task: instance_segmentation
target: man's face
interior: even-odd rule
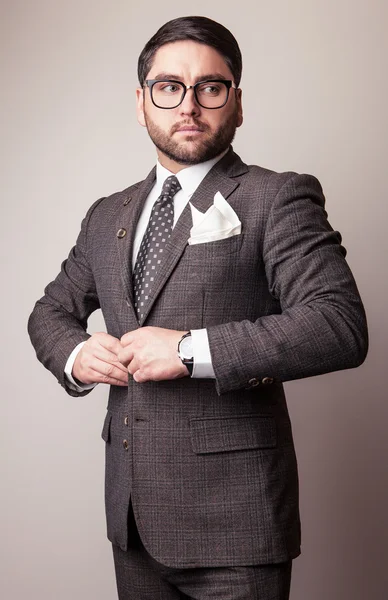
[[[184,166],[201,163],[218,155],[228,148],[234,137],[235,131],[242,123],[241,90],[230,89],[227,103],[223,107],[216,109],[203,108],[196,102],[193,90],[188,90],[183,101],[178,107],[171,109],[161,109],[153,105],[149,88],[139,89],[137,91],[137,114],[139,123],[147,128],[149,134],[157,149],[160,162],[172,172],[177,172]],[[152,66],[146,79],[169,79],[178,80],[187,85],[193,85],[200,81],[215,79],[233,80],[232,73],[222,57],[214,48],[191,41],[180,41],[164,45],[156,52]]]

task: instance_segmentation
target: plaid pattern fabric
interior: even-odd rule
[[[178,568],[251,565],[286,561],[300,554],[297,468],[290,422],[282,382],[356,366],[364,360],[367,348],[367,328],[363,306],[338,234],[328,223],[321,186],[313,176],[290,173],[277,173],[255,166],[247,167],[231,149],[209,172],[189,201],[204,214],[210,207],[218,190],[241,219],[242,233],[226,239],[188,246],[192,222],[190,206],[185,207],[171,234],[153,284],[152,293],[140,322],[135,308],[131,269],[132,249],[136,226],[146,198],[155,183],[155,168],[143,182],[95,203],[87,213],[76,243],[56,280],[49,284],[30,317],[29,329],[38,357],[72,396],[81,395],[67,388],[63,367],[76,344],[88,338],[86,328],[89,315],[101,306],[108,333],[119,339],[123,334],[144,325],[180,330],[207,328],[215,380],[185,378],[139,384],[130,379],[127,388],[111,386],[103,433],[106,449],[106,512],[109,539],[124,551],[128,545],[128,508],[131,497],[140,535],[148,554],[163,565]]]

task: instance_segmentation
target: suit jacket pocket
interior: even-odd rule
[[[106,442],[110,442],[110,429],[112,416],[110,412],[107,412],[104,422],[102,431],[101,435],[102,439]]]
[[[277,444],[277,439],[275,418],[270,415],[247,414],[247,415],[228,417],[194,418],[190,420],[191,438],[192,446],[195,453],[202,454],[240,450],[255,449],[262,449],[275,448]]]
[[[188,245],[187,247],[187,251],[190,255],[201,254],[205,254],[211,256],[212,254],[229,255],[240,251],[243,239],[243,234],[237,234],[230,237],[223,239],[201,243]]]

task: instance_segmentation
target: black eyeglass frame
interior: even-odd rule
[[[145,85],[143,85],[143,89],[147,86],[150,90],[150,94],[151,100],[155,107],[166,110],[175,109],[182,103],[188,90],[193,89],[195,100],[201,107],[210,110],[216,110],[223,107],[228,101],[230,89],[238,89],[232,80],[215,79],[200,81],[193,85],[186,86],[183,81],[166,79],[154,79],[150,80],[145,80]],[[163,107],[156,104],[153,97],[153,86],[157,83],[173,83],[181,85],[184,88],[179,103],[171,107]],[[226,99],[222,105],[215,107],[208,107],[203,105],[199,100],[197,94],[197,87],[205,83],[221,83],[225,84],[227,91]]]

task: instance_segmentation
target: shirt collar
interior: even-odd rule
[[[176,176],[185,195],[192,195],[210,170],[229,150],[229,148],[216,157],[205,162],[186,167],[178,172]],[[156,170],[156,187],[162,189],[163,184],[167,177],[171,176],[172,174],[169,170],[162,166],[159,161],[157,161]]]

